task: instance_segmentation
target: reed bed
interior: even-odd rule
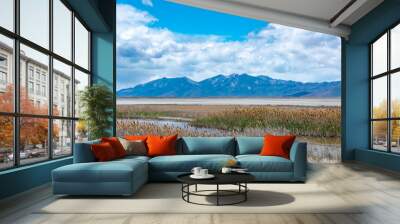
[[[236,131],[241,132],[249,128],[278,130],[280,132],[293,134],[299,136],[331,138],[336,138],[340,137],[341,131],[341,117],[340,108],[336,107],[322,107],[316,108],[306,107],[302,108],[296,107],[251,107],[249,108],[236,108],[232,109],[210,114],[207,116],[197,118],[191,122],[192,126],[211,128],[216,128],[231,131]]]
[[[170,135],[178,134],[180,136],[203,136],[207,137],[214,136],[262,136],[267,132],[277,134],[283,134],[282,130],[280,131],[268,129],[246,128],[242,131],[233,130],[232,131],[212,128],[193,127],[189,123],[178,127],[174,125],[166,124],[160,125],[159,123],[138,121],[134,119],[117,119],[117,136],[134,135],[145,135],[149,134]],[[298,136],[297,141],[304,141],[308,143],[308,161],[313,162],[335,163],[340,162],[340,138],[324,138],[312,137]]]

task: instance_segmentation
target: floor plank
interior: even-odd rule
[[[70,223],[79,224],[138,224],[219,224],[223,223],[236,224],[261,224],[265,223],[272,224],[296,224],[300,223],[309,224],[317,224],[321,223],[332,224],[338,223],[343,224],[395,224],[400,223],[400,175],[395,173],[357,163],[329,164],[310,164],[308,182],[317,184],[322,186],[350,203],[358,202],[364,205],[360,214],[149,214],[39,214],[33,213],[37,208],[56,199],[51,193],[50,186],[43,186],[5,200],[0,201],[0,223],[15,224],[66,224]]]

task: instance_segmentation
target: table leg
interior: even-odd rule
[[[247,195],[248,191],[247,187],[247,183],[245,183],[245,201],[247,201]]]
[[[219,206],[219,184],[217,184],[217,206]]]
[[[195,192],[199,191],[198,190],[197,184],[195,184]]]
[[[187,187],[187,192],[188,190],[187,197],[187,201],[190,202],[189,198],[190,192],[190,184],[188,184]]]

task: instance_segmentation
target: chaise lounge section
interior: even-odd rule
[[[149,181],[155,182],[170,181],[176,181],[176,177],[181,174],[190,172],[192,168],[198,166],[206,168],[213,172],[217,172],[231,160],[236,160],[241,167],[246,169],[256,177],[256,181],[263,182],[302,182],[306,181],[307,157],[307,143],[295,142],[292,146],[289,159],[273,156],[259,156],[260,151],[263,146],[263,137],[183,137],[177,140],[176,149],[177,155],[159,156],[151,158],[146,156],[128,156],[121,159],[105,162],[96,162],[95,158],[91,151],[91,145],[100,142],[96,141],[76,144],[74,154],[74,163],[53,170],[53,194],[82,195],[132,195],[142,186]]]

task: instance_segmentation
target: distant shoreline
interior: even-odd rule
[[[262,105],[285,106],[341,106],[341,97],[218,97],[196,98],[182,98],[160,97],[117,97],[117,105],[185,105]]]

